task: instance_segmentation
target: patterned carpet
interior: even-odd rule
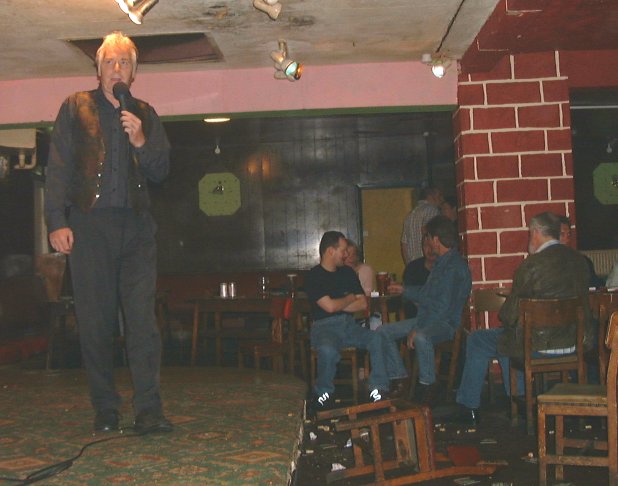
[[[0,366],[0,477],[24,478],[33,471],[74,456],[86,444],[99,438],[116,437],[122,438],[90,446],[72,467],[56,476],[37,483],[48,485],[100,485],[104,484],[219,485],[284,485],[288,483],[296,460],[299,441],[302,437],[303,411],[306,384],[293,376],[228,368],[167,368],[162,370],[161,381],[165,412],[176,428],[172,434],[131,437],[132,432],[92,435],[93,412],[88,399],[84,372],[80,370],[64,370],[59,372],[31,371],[21,369],[17,366]],[[133,420],[130,380],[126,369],[117,369],[118,388],[123,398],[122,425],[129,426]]]

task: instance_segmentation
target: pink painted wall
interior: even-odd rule
[[[132,89],[133,95],[151,102],[161,116],[218,113],[253,112],[342,108],[436,105],[457,105],[457,76],[454,68],[442,79],[435,78],[428,67],[418,62],[398,63],[315,66],[306,66],[301,80],[292,83],[286,80],[274,80],[272,68],[182,72],[157,74],[139,71]],[[64,98],[75,91],[90,89],[98,86],[93,72],[93,77],[82,77],[0,81],[0,125],[45,122],[53,121]]]

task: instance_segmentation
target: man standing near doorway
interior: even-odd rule
[[[442,191],[436,187],[428,186],[420,191],[419,195],[420,199],[415,207],[406,217],[403,227],[401,239],[401,251],[405,266],[413,260],[423,256],[422,249],[422,235],[424,225],[432,218],[440,214],[440,208],[444,200]]]
[[[87,372],[92,404],[95,410],[94,431],[118,430],[120,398],[115,388],[113,373],[113,336],[118,324],[119,308],[124,312],[126,347],[134,390],[135,431],[139,433],[172,431],[172,425],[163,414],[159,388],[161,342],[155,318],[156,262],[155,223],[150,213],[146,180],[160,182],[167,176],[169,169],[169,144],[160,120],[154,110],[145,102],[131,98],[127,88],[134,79],[137,66],[137,49],[132,40],[118,31],[105,37],[96,54],[96,62],[99,86],[96,90],[79,92],[69,97],[61,107],[52,132],[46,184],[45,207],[50,243],[55,250],[69,255],[83,362]],[[113,92],[117,83],[125,83],[124,100],[128,105],[122,109]]]

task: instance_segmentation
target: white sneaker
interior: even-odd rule
[[[382,400],[383,398],[382,394],[379,389],[376,388],[371,391],[369,395],[369,401],[374,403]]]
[[[330,396],[328,392],[325,392],[320,395],[316,396],[315,401],[319,408],[325,408],[332,403]]]

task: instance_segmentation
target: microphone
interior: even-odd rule
[[[113,94],[115,98],[119,101],[121,110],[126,111],[130,111],[128,106],[132,99],[132,96],[130,92],[129,87],[126,83],[122,82],[117,82],[113,87]]]

